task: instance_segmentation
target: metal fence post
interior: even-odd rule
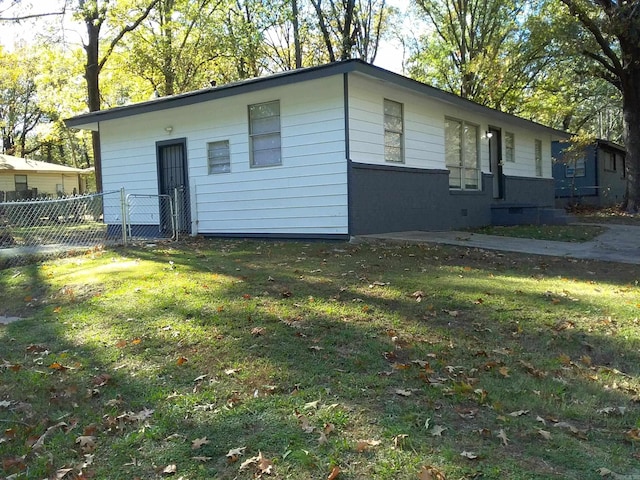
[[[127,242],[127,215],[128,209],[126,203],[127,203],[124,186],[120,189],[121,199],[121,224],[122,232],[123,246],[126,246]]]
[[[178,201],[178,188],[174,188],[174,199],[175,197],[174,206],[174,211],[175,217],[174,226],[175,240],[178,241],[178,231],[180,230],[179,219],[179,213],[181,206]]]

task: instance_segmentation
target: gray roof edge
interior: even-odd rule
[[[563,138],[568,138],[573,134],[550,127],[519,116],[501,111],[472,101],[451,93],[410,78],[364,62],[360,62],[354,69],[366,74],[371,74],[383,80],[398,84],[403,87],[420,93],[427,94],[431,97],[443,102],[471,110],[481,114],[488,115],[505,121],[514,122],[514,119],[523,126],[532,127],[546,131],[551,134]],[[371,69],[376,71],[374,74]]]
[[[355,63],[361,63],[367,65],[362,60],[352,59],[343,61],[295,70],[291,70],[262,77],[258,77],[222,85],[151,100],[94,112],[89,112],[63,120],[68,127],[79,127],[101,121],[116,119],[138,114],[191,105],[202,102],[260,90],[266,88],[279,86],[346,73],[353,70]]]
[[[171,96],[119,107],[83,114],[64,120],[67,127],[81,127],[97,122],[122,118],[137,114],[154,112],[170,108],[180,107],[254,91],[347,73],[355,72],[389,82],[421,94],[425,94],[441,102],[457,106],[510,123],[517,123],[524,127],[542,130],[556,137],[569,138],[571,134],[513,115],[477,103],[371,64],[359,59],[350,59],[342,61],[295,70],[291,70],[263,77],[259,77]]]

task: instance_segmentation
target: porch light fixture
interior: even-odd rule
[[[173,130],[173,127],[171,126],[167,126],[163,129],[169,134],[171,134]]]
[[[493,136],[493,132],[489,131],[486,131],[485,134],[485,138],[487,139],[491,139]]]

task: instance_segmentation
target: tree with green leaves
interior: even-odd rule
[[[100,84],[99,80],[101,72],[116,47],[125,36],[137,28],[156,6],[160,0],[130,0],[112,3],[107,0],[78,0],[75,12],[75,17],[82,22],[86,29],[86,36],[83,45],[86,55],[84,70],[87,92],[87,104],[90,112],[101,110]],[[94,163],[96,174],[96,185],[98,192],[102,190],[99,132],[92,132],[92,139]],[[105,43],[106,47],[101,53],[101,41]]]
[[[550,49],[554,46],[548,43],[541,27],[545,21],[541,13],[541,6],[534,2],[519,0],[416,0],[416,4],[430,27],[430,31],[421,37],[416,50],[409,61],[409,70],[412,77],[485,105],[512,113],[517,113],[522,103],[522,97],[534,88],[542,72],[546,70],[551,62]]]
[[[604,79],[619,91],[622,98],[623,136],[626,152],[626,160],[628,191],[625,207],[628,212],[637,212],[640,208],[640,3],[635,1],[615,0],[558,0],[567,7],[567,11],[582,28],[580,35],[572,41],[572,47],[591,61],[589,73],[593,76]]]
[[[376,57],[378,49],[390,12],[385,0],[328,0],[328,4],[320,0],[310,0],[316,13],[317,24],[330,62],[352,58],[359,58],[372,63]]]

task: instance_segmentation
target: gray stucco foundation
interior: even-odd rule
[[[541,210],[552,208],[554,197],[554,181],[550,179],[509,177],[504,177],[505,199],[493,199],[492,174],[483,174],[481,191],[458,191],[449,189],[449,170],[428,170],[403,167],[362,164],[351,162],[349,169],[349,229],[351,235],[358,235],[416,230],[430,231],[451,230],[496,224],[541,223]]]

